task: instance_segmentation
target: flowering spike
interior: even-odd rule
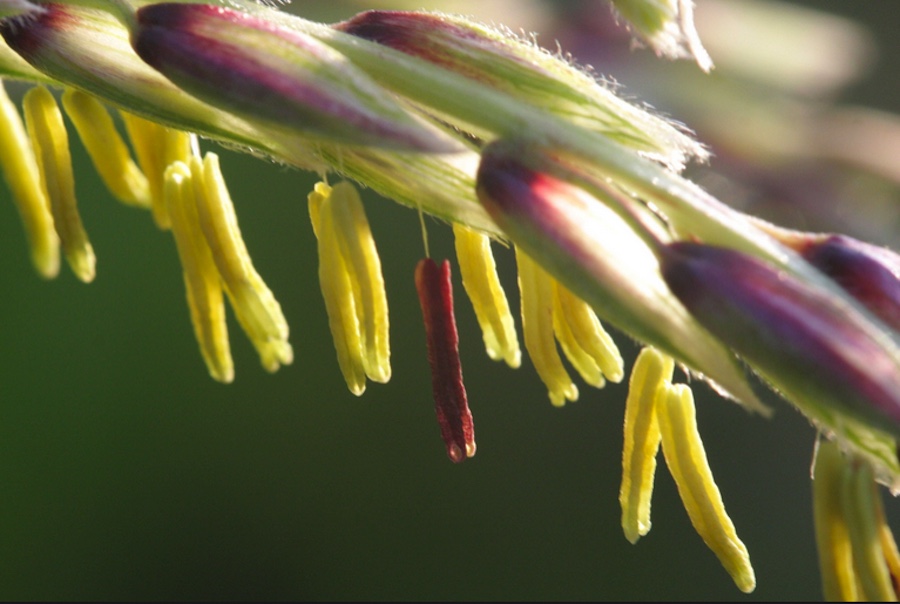
[[[363,346],[359,318],[349,272],[341,253],[332,211],[330,207],[332,189],[325,182],[318,182],[308,197],[310,218],[317,238],[319,265],[319,280],[340,369],[350,391],[359,397],[366,389],[366,376],[363,359]]]
[[[453,227],[457,257],[464,287],[472,304],[483,335],[483,339],[488,356],[493,360],[503,360],[512,368],[518,368],[521,363],[521,354],[512,315],[505,293],[499,279],[490,245],[490,240],[487,236],[455,223]]]
[[[476,450],[473,421],[468,405],[466,391],[464,386],[458,347],[458,337],[453,308],[452,286],[449,261],[444,260],[440,267],[430,258],[419,260],[415,273],[415,281],[424,319],[436,414],[449,457],[455,464],[475,455]]]
[[[554,282],[521,248],[516,247],[516,254],[521,302],[521,313],[525,345],[536,371],[548,389],[548,394],[552,404],[558,407],[563,406],[566,401],[576,401],[579,395],[578,390],[566,371],[557,352],[553,326],[553,304]]]
[[[218,156],[208,152],[203,161],[197,156],[191,156],[190,165],[199,224],[240,324],[259,353],[263,367],[270,372],[278,371],[279,366],[293,362],[293,352],[288,340],[288,326],[278,302],[255,269],[242,239],[233,204],[227,190],[219,165]]]
[[[304,134],[352,145],[365,145],[421,151],[448,151],[460,148],[452,140],[405,111],[391,96],[338,52],[308,35],[247,13],[222,7],[192,4],[162,3],[143,7],[137,11],[135,28],[132,32],[132,44],[138,55],[186,91],[237,114]]]
[[[359,194],[353,185],[345,181],[335,185],[332,190],[330,207],[341,253],[348,271],[353,289],[363,343],[363,360],[367,376],[375,382],[386,383],[391,378],[388,309],[385,288],[378,254]]]
[[[183,271],[188,303],[195,334],[210,375],[219,382],[228,383],[233,382],[234,372],[227,331],[222,283],[210,250],[199,223],[190,167],[182,162],[175,162],[166,169],[164,176],[164,199],[167,205],[167,214],[171,219],[171,228],[176,244]]]
[[[631,373],[625,411],[623,449],[623,468],[619,499],[622,510],[622,528],[627,539],[632,543],[648,533],[651,527],[650,514],[657,455],[661,440],[656,412],[659,397],[665,394],[665,384],[671,381],[674,368],[674,361],[650,347],[645,347],[637,357]]]
[[[842,300],[760,261],[735,251],[693,243],[674,243],[663,249],[662,274],[673,292],[709,331],[726,342],[790,400],[827,429],[842,435],[846,416],[900,436],[900,351],[890,338],[868,317]],[[896,470],[896,459],[886,461]]]
[[[75,196],[74,181],[67,135],[62,115],[52,94],[41,85],[28,91],[23,100],[26,126],[33,146],[56,230],[67,260],[74,274],[83,282],[90,282],[94,279],[96,258],[81,221]]]
[[[149,208],[151,204],[149,187],[147,179],[131,158],[128,148],[117,131],[111,117],[103,105],[89,94],[70,88],[63,93],[62,102],[67,114],[73,123],[97,171],[112,194],[123,203],[143,208]]]
[[[741,591],[748,594],[756,588],[755,576],[746,547],[738,537],[733,523],[727,514],[718,488],[712,475],[697,427],[692,392],[686,384],[668,385],[656,408],[664,457],[695,529],[707,545],[716,555]]]
[[[0,166],[24,226],[29,243],[32,263],[39,275],[48,279],[56,277],[59,270],[59,239],[54,227],[53,218],[41,180],[39,167],[20,115],[0,81]]]
[[[552,158],[536,155],[515,141],[498,141],[483,149],[477,180],[477,194],[490,215],[512,241],[535,259],[578,297],[588,303],[601,318],[639,340],[652,345],[686,365],[750,408],[766,413],[747,381],[744,372],[728,349],[705,329],[671,293],[659,273],[659,263],[651,249],[615,211],[579,187],[557,178],[539,168],[550,163]]]
[[[627,146],[657,158],[678,170],[692,157],[703,159],[707,156],[706,150],[673,125],[622,100],[594,77],[531,43],[518,39],[507,31],[494,29],[461,16],[435,13],[369,10],[334,26],[338,30],[381,44],[419,58],[478,82],[480,86],[496,90],[601,134]]]

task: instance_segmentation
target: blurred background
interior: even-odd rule
[[[388,385],[371,384],[361,399],[348,393],[337,367],[317,279],[316,248],[305,206],[314,176],[218,149],[245,238],[257,268],[278,298],[291,326],[295,363],[269,376],[233,319],[230,324],[237,380],[226,387],[208,378],[192,333],[172,236],[157,230],[148,214],[117,204],[103,188],[76,140],[73,149],[81,214],[98,256],[97,279],[86,287],[64,269],[57,280],[45,283],[32,272],[20,223],[5,188],[0,195],[0,307],[0,600],[813,600],[821,598],[812,524],[809,473],[814,432],[803,418],[772,395],[776,416],[767,422],[697,386],[699,426],[726,506],[753,559],[759,587],[743,596],[692,528],[661,459],[653,502],[653,530],[634,547],[622,536],[618,503],[625,384],[594,390],[580,384],[581,400],[562,409],[552,408],[527,358],[517,372],[487,359],[469,302],[455,280],[463,368],[476,427],[478,456],[458,466],[447,459],[434,414],[422,323],[413,281],[414,266],[423,253],[417,214],[371,195],[365,201],[382,258],[391,311],[393,378]],[[690,175],[730,203],[792,227],[842,231],[897,248],[900,213],[900,122],[889,112],[900,112],[900,13],[893,2],[697,2],[698,28],[718,69],[705,77],[693,63],[660,61],[647,49],[634,49],[605,2],[415,2],[300,2],[289,9],[312,19],[335,22],[365,8],[440,8],[535,32],[547,48],[559,47],[621,85],[624,95],[644,101],[692,128],[714,153],[710,165],[690,168]],[[453,257],[449,228],[429,220],[433,257]],[[497,247],[497,258],[510,301],[518,307],[512,253]],[[636,352],[626,337],[615,333],[629,366]],[[888,512],[900,529],[900,503],[885,495]]]

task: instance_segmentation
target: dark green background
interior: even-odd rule
[[[56,281],[42,282],[31,270],[18,218],[4,189],[0,217],[0,599],[522,599],[745,599],[693,530],[664,465],[657,474],[652,532],[633,547],[621,535],[618,506],[624,385],[597,391],[582,387],[582,400],[561,410],[552,408],[528,360],[517,372],[487,359],[467,299],[457,296],[463,366],[476,426],[478,456],[457,467],[447,460],[436,423],[413,272],[422,250],[416,213],[370,196],[366,201],[389,289],[394,377],[389,385],[372,385],[359,400],[346,390],[337,367],[318,284],[315,247],[304,200],[314,181],[310,175],[222,151],[222,161],[250,253],[288,316],[296,360],[274,376],[265,374],[245,337],[231,320],[237,380],[227,387],[209,380],[193,338],[172,236],[157,230],[148,214],[119,205],[104,191],[75,143],[81,213],[99,258],[97,281],[86,287],[64,269]],[[808,476],[814,432],[800,416],[774,398],[776,417],[768,422],[712,395],[697,385],[699,425],[726,505],[752,556],[759,586],[748,599],[818,599],[820,592],[811,521]],[[897,73],[884,69],[850,94],[896,110]],[[430,221],[433,256],[453,253],[447,227]],[[872,2],[883,44],[895,44],[883,20],[896,13],[894,2]],[[511,303],[518,304],[510,252],[497,249]],[[620,333],[617,338],[630,364],[635,352]]]

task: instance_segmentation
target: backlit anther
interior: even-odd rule
[[[842,506],[841,488],[844,463],[843,456],[836,444],[830,441],[820,441],[817,448],[813,473],[813,504],[814,522],[820,569],[823,586],[823,593],[825,601],[859,601],[859,592],[854,565],[852,548],[847,525]]]
[[[415,273],[415,282],[424,320],[429,362],[431,370],[434,402],[437,417],[449,457],[455,464],[475,455],[476,449],[472,414],[469,409],[463,379],[458,347],[458,334],[455,322],[450,265],[445,259],[439,267],[430,257],[418,262]]]
[[[293,350],[287,340],[289,329],[279,304],[255,269],[242,239],[233,205],[219,166],[218,156],[208,152],[203,161],[197,156],[191,157],[190,165],[199,224],[235,312],[238,321],[259,353],[263,367],[270,372],[274,372],[282,365],[290,364],[293,360]]]
[[[318,240],[319,272],[320,283],[340,368],[350,391],[360,396],[365,389],[366,378],[385,383],[390,376],[387,305],[378,257],[358,195],[350,183],[339,183],[333,188],[320,181],[308,197],[311,222]],[[338,206],[347,204],[360,206],[341,210]],[[347,229],[348,218],[353,228]]]
[[[511,368],[518,368],[521,363],[521,353],[513,319],[505,293],[498,277],[489,237],[459,224],[453,224],[455,246],[463,285],[472,304],[483,335],[483,339],[488,356],[493,360],[504,360]]]
[[[360,197],[355,187],[345,180],[332,188],[330,208],[341,253],[344,259],[353,289],[363,342],[363,362],[367,376],[375,382],[386,383],[391,378],[388,310],[386,294],[379,257]]]
[[[607,379],[616,383],[620,382],[624,376],[623,360],[613,340],[603,328],[591,307],[558,282],[555,282],[553,319],[556,336],[567,357],[587,383],[596,387],[602,387]]]
[[[156,224],[161,229],[167,229],[171,227],[163,191],[166,170],[175,161],[188,162],[191,155],[191,137],[189,133],[166,127],[123,111],[121,115],[141,169],[148,179],[151,207]]]
[[[104,106],[92,96],[69,87],[62,96],[63,107],[74,125],[97,171],[112,194],[123,203],[144,208],[151,208],[150,193],[147,179],[132,159],[127,146],[116,129],[113,120]]]
[[[52,214],[41,181],[40,173],[34,153],[18,111],[7,94],[4,86],[0,82],[0,166],[23,224],[29,244],[32,264],[41,276],[48,279],[57,276],[59,269],[59,239],[54,227]]]
[[[735,527],[725,510],[721,495],[712,475],[697,427],[693,397],[690,389],[685,383],[672,386],[667,385],[665,395],[660,397],[657,407],[657,413],[664,457],[677,486],[682,501],[695,529],[707,545],[716,555],[741,591],[750,594],[756,587],[755,574],[751,565],[747,549],[736,533]]]
[[[57,233],[66,258],[74,274],[84,283],[94,280],[96,259],[78,212],[74,186],[74,178],[68,144],[68,139],[62,115],[52,94],[45,87],[39,86],[30,90],[23,99],[26,126],[35,154]]]
[[[845,460],[841,483],[841,501],[844,518],[847,524],[848,534],[853,554],[853,559],[857,582],[865,599],[869,601],[896,601],[897,597],[885,556],[880,531],[879,519],[876,510],[877,488],[871,466],[860,460]]]
[[[200,227],[189,166],[182,162],[175,162],[165,171],[163,192],[171,227],[182,266],[191,318],[198,343],[210,374],[216,380],[225,383],[233,381],[234,373],[227,331],[222,283],[208,244]]]
[[[521,303],[521,311],[525,346],[539,376],[547,387],[550,400],[554,406],[563,406],[567,400],[574,401],[578,399],[578,390],[565,369],[556,347],[553,325],[554,280],[517,246],[516,253]]]
[[[656,457],[661,440],[656,411],[660,396],[666,393],[665,385],[671,381],[674,369],[674,360],[650,347],[645,347],[634,363],[630,379],[624,420],[623,469],[619,498],[622,511],[622,528],[627,539],[632,543],[648,533],[651,527],[650,512],[656,465]]]

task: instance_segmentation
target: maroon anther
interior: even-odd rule
[[[468,407],[466,391],[464,386],[458,347],[458,336],[454,313],[450,265],[445,259],[439,267],[431,258],[424,258],[417,264],[415,275],[415,281],[425,324],[428,354],[432,377],[433,394],[437,418],[449,457],[455,464],[475,455],[474,427],[472,415]]]

